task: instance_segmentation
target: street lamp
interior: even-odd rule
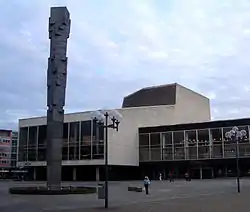
[[[108,128],[115,129],[117,132],[121,117],[123,116],[116,110],[112,110],[108,111],[101,110],[99,111],[94,111],[91,115],[91,119],[92,119],[94,123],[98,124],[98,126],[104,128],[105,132],[105,188],[104,186],[105,192],[105,208],[108,208],[108,179],[109,175],[108,170]]]
[[[236,147],[236,161],[237,177],[237,181],[238,193],[240,193],[240,185],[239,174],[240,176],[239,169],[239,140],[241,140],[245,135],[246,137],[247,132],[244,130],[239,130],[239,128],[235,126],[236,127],[233,127],[230,131],[225,133],[225,137],[231,140],[235,143]]]

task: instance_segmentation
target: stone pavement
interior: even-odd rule
[[[208,195],[202,195],[194,198],[192,197],[178,198],[167,201],[163,200],[159,201],[152,201],[134,204],[114,207],[111,206],[107,211],[102,208],[96,208],[83,211],[85,212],[94,212],[103,211],[132,212],[249,212],[250,210],[249,198],[250,192],[244,192],[239,195],[235,193],[228,194]],[[79,212],[83,210],[73,210],[72,212]]]
[[[141,185],[143,182],[110,182],[109,191],[109,201],[110,209],[105,211],[155,211],[171,211],[186,212],[190,211],[194,212],[199,211],[211,211],[215,212],[224,211],[228,212],[239,211],[239,212],[250,211],[250,204],[248,204],[250,193],[250,180],[246,179],[241,181],[242,193],[237,195],[236,188],[236,181],[233,179],[209,180],[197,180],[189,182],[184,182],[183,180],[172,183],[166,182],[162,183],[158,181],[152,181],[151,186],[150,195],[146,197],[145,193],[128,192],[126,188],[130,185]],[[57,212],[61,211],[68,212],[78,212],[82,211],[91,212],[100,211],[104,210],[104,200],[98,200],[96,194],[82,195],[45,196],[35,196],[13,195],[8,194],[8,187],[15,186],[34,185],[34,182],[22,182],[0,181],[0,211],[3,212],[40,212],[44,211],[49,212]],[[73,185],[82,185],[87,184],[82,182],[76,182],[72,183],[67,183]],[[96,183],[86,183],[93,185]],[[36,183],[36,185],[44,183]]]

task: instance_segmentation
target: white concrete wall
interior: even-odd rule
[[[174,114],[175,106],[155,106],[151,107],[144,107],[126,108],[118,110],[123,116],[118,132],[109,130],[109,160],[110,164],[115,165],[132,165],[136,166],[139,165],[139,139],[138,128],[141,127],[151,126],[166,125],[175,123],[174,120]]]
[[[209,99],[202,95],[182,86],[177,84],[176,107],[175,114],[175,118],[176,122],[185,123],[190,123],[199,122],[210,121],[211,119],[210,107],[210,103]]]
[[[139,140],[138,128],[143,127],[166,125],[171,125],[184,123],[199,122],[206,121],[210,120],[210,115],[209,100],[206,98],[193,92],[190,95],[189,91],[182,87],[179,89],[178,87],[178,92],[176,105],[172,106],[159,106],[131,108],[125,108],[117,110],[123,115],[123,118],[119,128],[119,132],[109,131],[109,138],[110,143],[109,148],[109,160],[112,165],[138,165],[139,161]],[[187,103],[183,104],[183,99]],[[185,109],[185,106],[188,106],[188,109]]]
[[[91,112],[93,111],[84,111],[86,112],[73,113],[69,114],[65,114],[64,118],[64,122],[74,122],[79,121],[90,120],[91,118]],[[46,125],[47,123],[47,119],[44,115],[44,117],[39,117],[24,119],[20,119],[19,122],[19,128],[22,127],[35,126]]]

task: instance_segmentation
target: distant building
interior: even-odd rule
[[[14,132],[13,130],[12,135],[12,140],[11,144],[12,142],[11,149],[11,167],[13,167],[13,168],[17,166],[17,153],[18,147],[17,149],[18,145],[17,147],[18,143],[18,132]]]
[[[0,168],[10,168],[11,166],[11,141],[12,131],[10,130],[0,129]]]

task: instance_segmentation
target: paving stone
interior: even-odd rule
[[[155,212],[160,211],[169,212],[173,211],[184,212],[221,212],[242,212],[249,211],[250,180],[246,179],[241,181],[242,194],[237,194],[237,188],[235,179],[226,179],[221,180],[194,180],[188,183],[182,180],[172,183],[164,182],[164,184],[158,181],[152,181],[150,189],[150,195],[146,196],[144,192],[128,192],[128,186],[132,185],[143,186],[143,181],[139,182],[109,182],[109,204],[110,208],[105,211],[142,211],[146,212],[151,211]],[[98,200],[96,194],[82,195],[45,196],[11,195],[7,192],[9,187],[43,185],[46,183],[40,182],[22,182],[0,181],[0,212],[39,212],[43,211],[52,212],[57,212],[61,211],[68,212],[79,212],[81,211],[88,212],[102,211],[104,208],[104,200]],[[74,186],[89,185],[96,185],[96,183],[73,182],[71,183],[64,183],[65,186],[70,185]]]

